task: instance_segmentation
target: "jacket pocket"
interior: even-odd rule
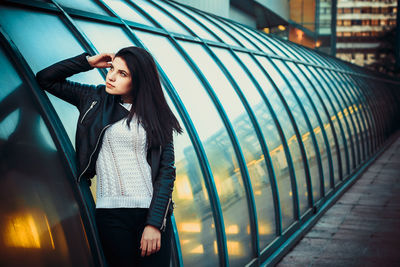
[[[93,100],[90,106],[83,115],[80,121],[81,125],[83,122],[83,121],[87,115],[93,108],[97,103],[99,101],[94,100],[94,102]]]

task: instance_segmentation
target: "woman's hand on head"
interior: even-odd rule
[[[159,251],[161,247],[161,234],[160,230],[153,226],[149,225],[146,225],[144,229],[141,240],[140,245],[141,252],[141,256],[144,257],[145,255],[148,256]]]
[[[88,57],[88,62],[90,65],[91,66],[95,68],[106,68],[110,67],[115,55],[114,53],[102,53],[100,54]]]

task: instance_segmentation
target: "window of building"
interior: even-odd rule
[[[379,20],[371,20],[371,25],[374,26],[378,26],[379,24]]]
[[[369,7],[365,7],[361,8],[361,13],[371,13],[371,8]]]
[[[345,37],[351,37],[351,32],[344,32],[343,35]]]
[[[381,9],[381,13],[384,14],[388,14],[389,12],[389,8],[387,7],[382,7]]]
[[[362,20],[362,25],[370,25],[371,23],[371,21],[369,20]]]
[[[338,8],[337,11],[338,14],[342,14],[343,12],[343,8]]]
[[[362,20],[352,20],[352,25],[362,25]]]
[[[343,25],[343,21],[341,20],[337,20],[337,26],[342,26]]]
[[[353,8],[353,13],[361,13],[361,8]]]
[[[342,32],[337,32],[336,36],[337,35],[339,37],[343,36],[342,35]]]
[[[352,13],[351,10],[351,8],[343,8],[343,13]]]
[[[374,60],[375,59],[375,55],[372,53],[368,53],[368,59],[370,60]]]
[[[366,37],[364,36],[370,36],[370,32],[362,32],[362,36]]]
[[[396,25],[396,20],[392,19],[394,20],[389,20],[389,25],[392,25],[390,26],[395,25]]]
[[[388,24],[387,20],[380,20],[380,25],[383,26],[387,25]]]
[[[343,26],[351,26],[352,25],[352,21],[350,20],[343,20]]]
[[[370,10],[373,11],[371,13],[375,14],[379,14],[380,12],[380,11],[379,7],[374,7]]]

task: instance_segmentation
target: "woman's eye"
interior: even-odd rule
[[[124,77],[128,76],[124,73],[122,73],[120,74]]]

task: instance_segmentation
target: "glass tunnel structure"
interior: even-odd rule
[[[0,2],[1,49],[0,132],[1,169],[0,190],[2,198],[0,216],[0,265],[14,264],[75,266],[103,266],[104,258],[94,226],[95,186],[76,182],[75,135],[78,113],[75,107],[42,90],[36,82],[35,73],[56,62],[82,53],[116,52],[123,47],[133,45],[146,48],[155,58],[167,100],[185,130],[183,135],[174,136],[176,176],[173,198],[177,206],[172,217],[174,233],[171,266],[262,266],[272,262],[289,244],[293,243],[322,212],[381,151],[390,135],[399,125],[399,82],[292,43],[225,19],[170,1],[121,1],[101,0],[9,1]],[[98,84],[103,83],[107,71],[94,69],[68,78],[75,82]]]

